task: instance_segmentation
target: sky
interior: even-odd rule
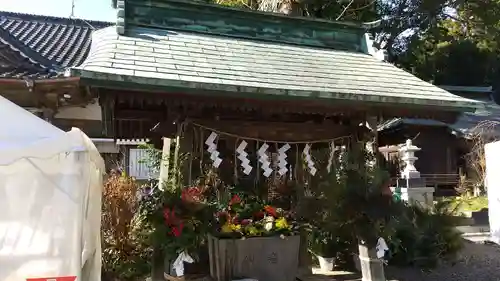
[[[0,10],[3,11],[42,15],[61,17],[69,17],[71,14],[72,0],[0,0]],[[73,0],[75,5],[74,12],[74,17],[90,20],[107,21],[114,22],[116,17],[116,12],[111,6],[111,0]]]

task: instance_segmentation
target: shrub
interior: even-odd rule
[[[123,280],[136,280],[142,277],[150,271],[149,260],[149,251],[142,230],[135,217],[138,205],[138,185],[134,179],[116,171],[112,171],[109,176],[104,185],[102,208],[102,246],[103,250],[102,257],[102,270],[105,278],[112,280],[116,279]]]
[[[400,210],[399,215],[395,216],[391,224],[393,233],[389,236],[388,243],[392,253],[389,259],[389,264],[400,266],[413,266],[425,269],[431,269],[437,266],[442,259],[453,259],[463,246],[461,234],[456,228],[457,222],[457,218],[452,215],[449,208],[446,203],[438,202],[432,210],[423,209],[418,206],[410,206],[400,203]]]

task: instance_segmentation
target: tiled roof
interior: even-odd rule
[[[475,101],[457,96],[424,81],[386,62],[382,62],[367,54],[342,50],[311,47],[239,38],[234,38],[191,32],[149,28],[129,28],[126,35],[117,35],[116,28],[110,27],[95,32],[93,46],[88,58],[80,67],[73,69],[72,73],[95,79],[133,82],[137,84],[228,92],[235,95],[276,95],[317,98],[322,99],[347,100],[447,107],[475,107]]]
[[[51,17],[5,12],[0,12],[0,77],[7,78],[21,78],[25,77],[40,78],[48,78],[55,77],[61,74],[65,68],[80,65],[85,59],[90,48],[92,31],[112,25],[110,23]]]
[[[488,134],[488,135],[496,138],[500,137],[500,127],[496,124],[500,124],[500,106],[490,100],[479,105],[475,112],[465,112],[461,114],[457,121],[453,124],[448,124],[440,121],[427,119],[396,118],[385,121],[378,126],[378,131],[381,132],[392,129],[404,124],[409,125],[443,127],[447,127],[454,131],[461,133],[463,136],[468,137],[474,136],[478,134]]]

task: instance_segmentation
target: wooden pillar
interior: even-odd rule
[[[164,137],[163,138],[163,143],[162,154],[160,163],[159,180],[159,187],[162,191],[164,187],[164,185],[168,182],[169,178],[170,152],[171,147],[172,139]]]

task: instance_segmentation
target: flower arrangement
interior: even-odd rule
[[[183,189],[181,193],[181,200],[186,209],[189,209],[197,211],[202,209],[207,205],[205,193],[207,189],[204,187],[192,186],[194,187],[188,187]]]
[[[295,222],[290,215],[281,209],[266,204],[255,198],[248,198],[244,201],[239,194],[234,194],[227,203],[218,204],[214,212],[215,230],[215,235],[221,238],[244,238],[264,236],[279,236],[283,238],[289,235],[293,235],[297,232],[297,227]]]
[[[147,228],[150,236],[148,240],[153,248],[160,249],[167,255],[169,259],[175,259],[179,253],[186,251],[190,253],[196,251],[203,242],[205,230],[205,217],[201,214],[199,206],[204,203],[203,189],[198,187],[178,188],[170,188],[170,186],[166,186],[162,189],[158,188],[157,181],[151,181],[150,185],[143,188],[141,195],[141,199],[139,209],[137,214],[146,224],[143,228]]]

